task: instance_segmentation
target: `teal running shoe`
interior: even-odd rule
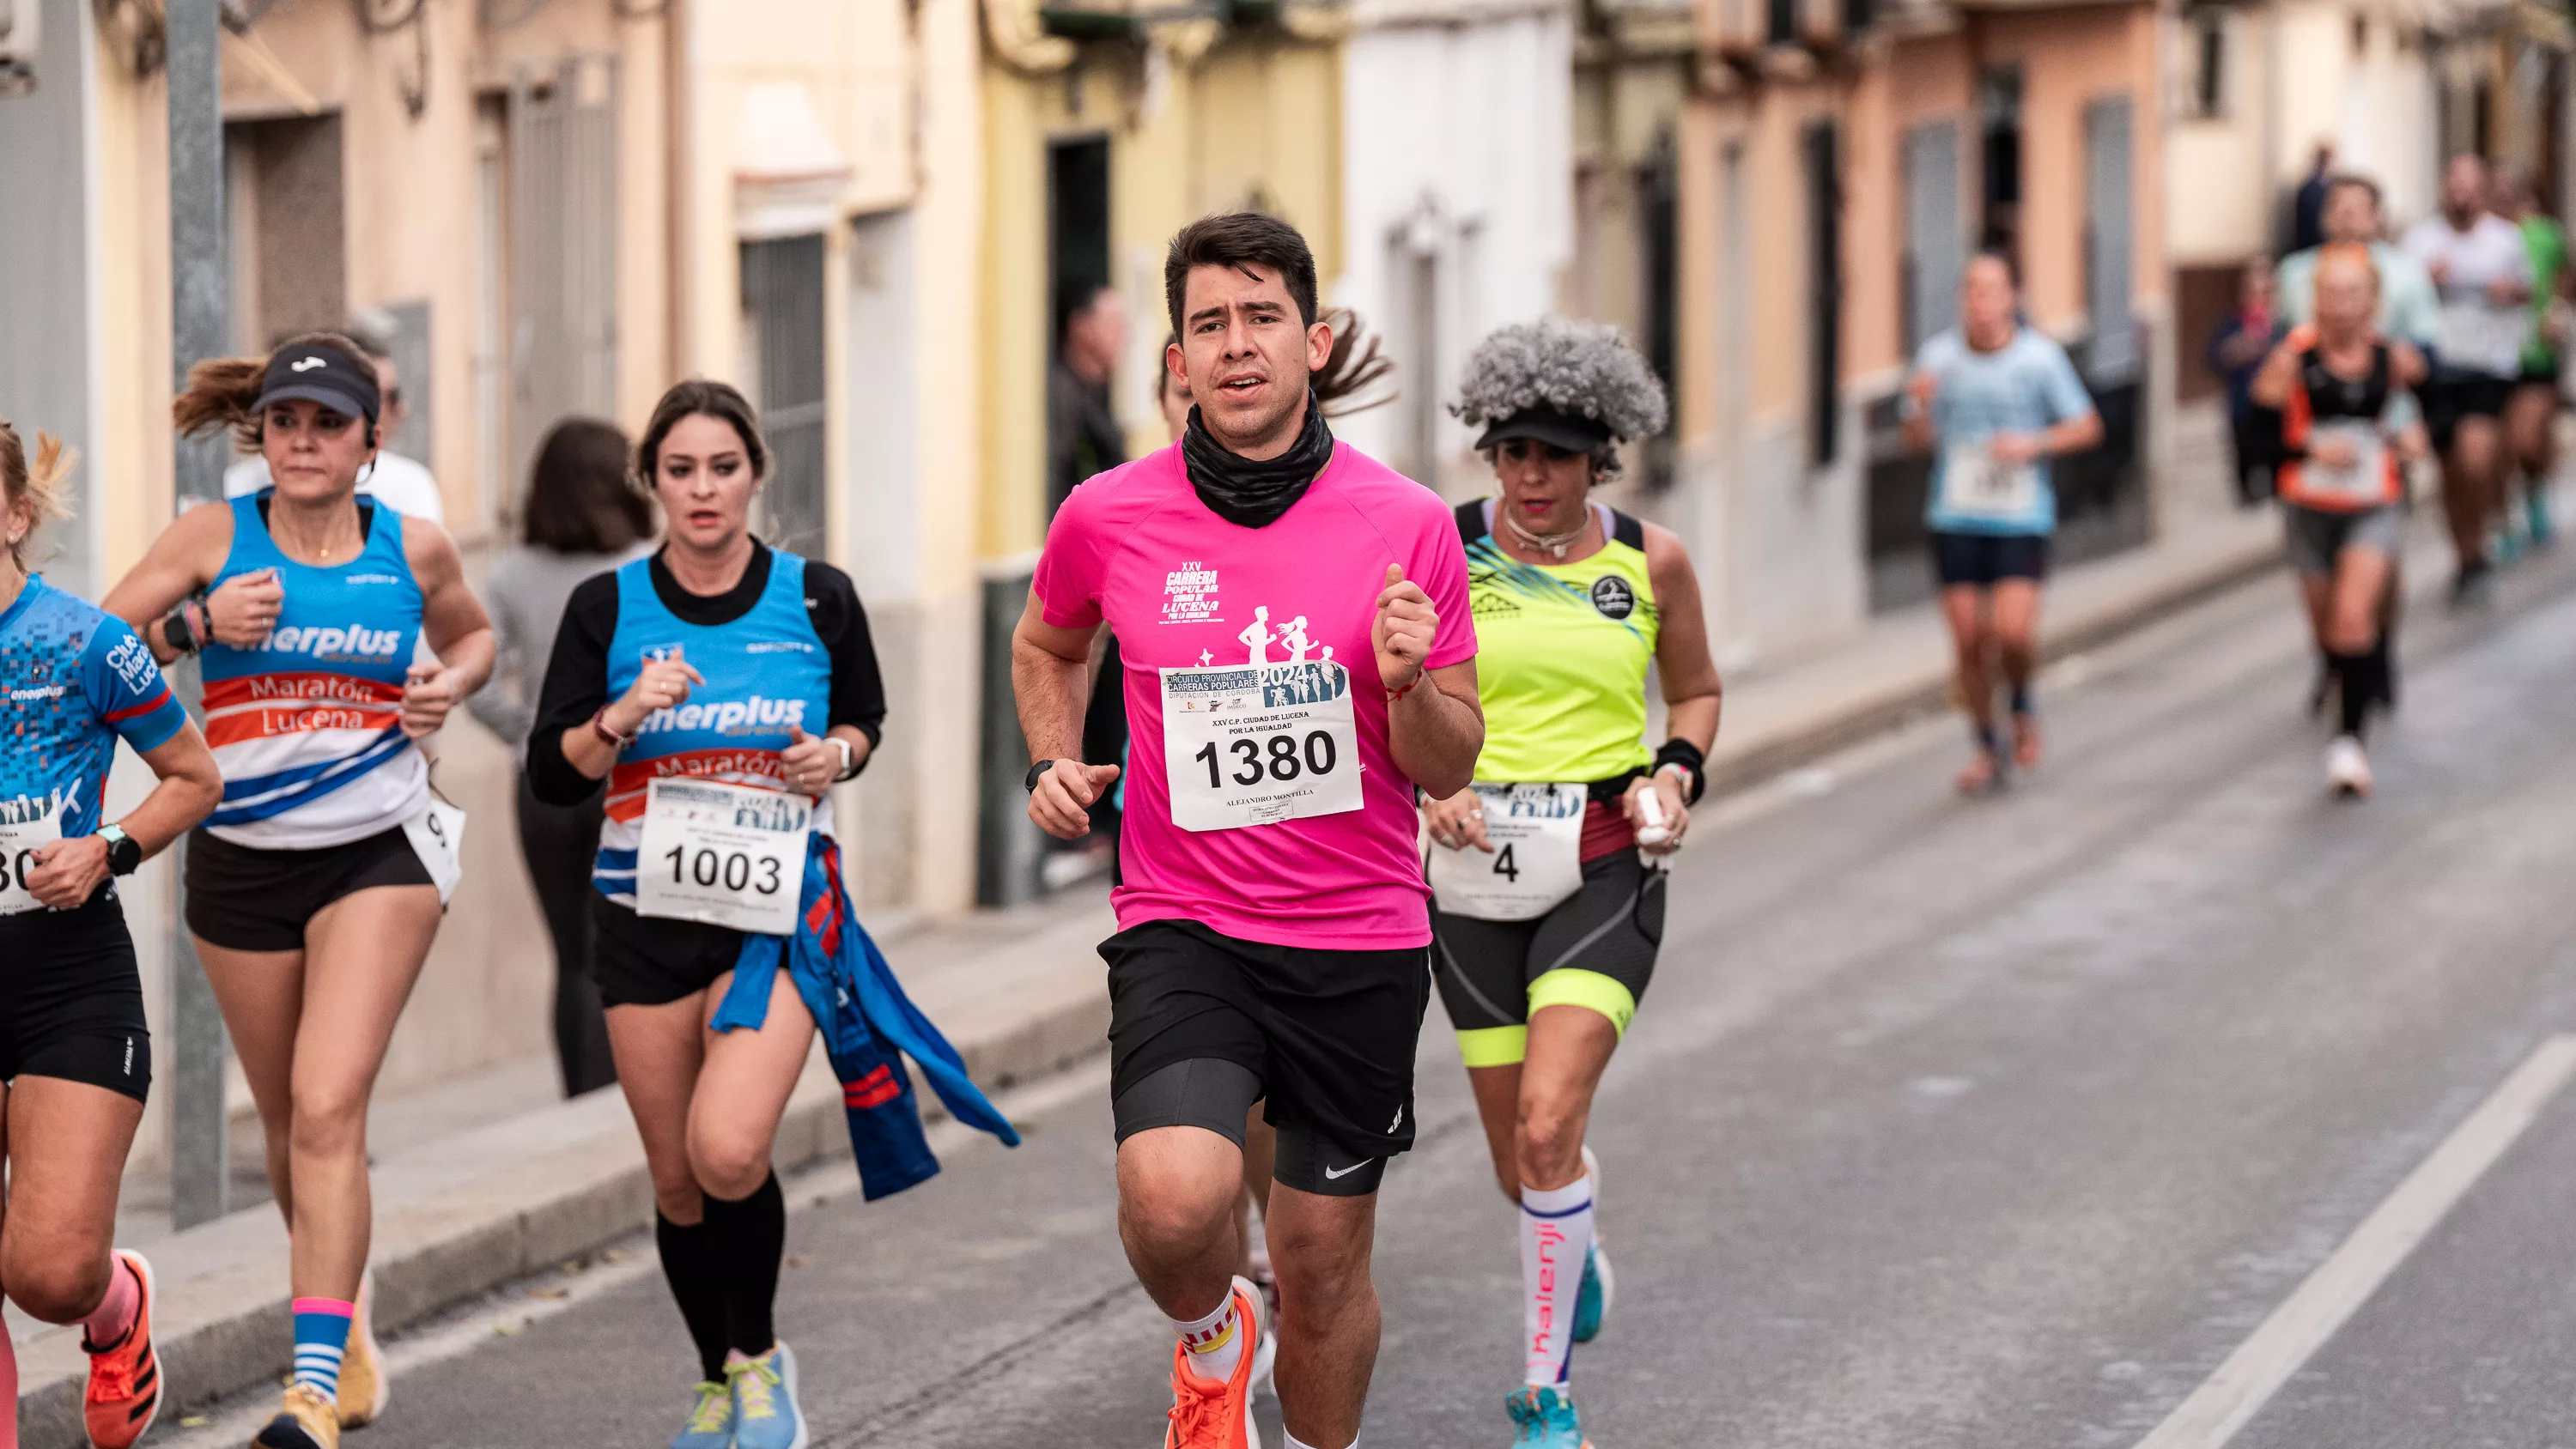
[[[2546,493],[2535,491],[2526,495],[2525,508],[2530,546],[2535,550],[2547,550],[2554,542],[2554,525]]]
[[[1572,1335],[1574,1343],[1588,1343],[1597,1336],[1612,1304],[1615,1288],[1612,1269],[1597,1235],[1588,1250],[1575,1308]]]
[[[695,1385],[696,1402],[686,1424],[670,1444],[670,1449],[733,1449],[736,1415],[732,1390],[727,1383],[704,1381]]]
[[[793,1352],[782,1343],[762,1358],[740,1359],[726,1365],[736,1422],[732,1442],[734,1449],[808,1449],[810,1434],[796,1399],[797,1367]]]
[[[1536,1449],[1593,1449],[1580,1426],[1578,1415],[1570,1397],[1554,1386],[1524,1387],[1507,1398],[1507,1409],[1516,1426],[1515,1446],[1532,1446]]]

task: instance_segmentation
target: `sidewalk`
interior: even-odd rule
[[[379,1105],[373,1115],[377,1328],[393,1333],[455,1303],[640,1230],[651,1220],[650,1189],[622,1097],[612,1090],[528,1109],[555,1092],[550,1063],[517,1063]],[[1092,883],[1026,909],[985,914],[884,941],[908,991],[960,1048],[977,1080],[995,1089],[1054,1073],[1102,1047],[1109,1012],[1096,943],[1113,929],[1103,888]],[[171,1414],[284,1373],[289,1355],[286,1234],[265,1202],[181,1234],[167,1231],[150,1182],[135,1181],[123,1241],[151,1256],[159,1275],[158,1324]],[[1739,789],[1944,704],[1949,648],[1937,614],[1927,606],[1877,618],[1860,638],[1822,657],[1729,679],[1724,730],[1709,767],[1720,788]],[[2186,482],[2157,543],[2068,571],[2052,582],[2043,632],[2053,658],[2080,651],[2269,567],[2279,556],[2278,522],[2269,511],[2239,512],[2225,497],[2214,414],[2186,411],[2177,438],[2177,472]],[[74,1449],[83,1443],[79,1407],[85,1367],[76,1329],[49,1329],[12,1317],[21,1370],[21,1438],[27,1449]],[[847,1153],[838,1089],[818,1051],[793,1097],[775,1152],[782,1173]],[[236,1149],[238,1175],[257,1176],[256,1126]]]

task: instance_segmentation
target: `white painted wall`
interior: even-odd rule
[[[1462,359],[1489,330],[1548,311],[1571,250],[1571,56],[1569,20],[1556,4],[1424,6],[1407,2],[1363,4],[1344,54],[1345,271],[1328,286],[1332,300],[1353,307],[1404,363],[1398,402],[1338,420],[1336,433],[1376,457],[1401,458],[1417,407],[1440,407],[1434,430],[1441,478],[1461,494],[1476,490],[1472,435],[1446,413]],[[1422,339],[1412,336],[1403,249],[1417,248],[1434,263],[1436,332],[1424,361]]]
[[[2382,183],[2392,224],[2401,227],[2433,209],[2439,129],[2425,49],[2398,47],[2398,20],[2383,6],[2355,6],[2344,0],[2289,0],[2280,6],[2279,115],[2274,174],[2292,186],[2306,173],[2315,141],[2329,137],[2337,144],[2337,168],[2368,174]],[[2355,13],[2369,15],[2367,44],[2357,55],[2350,41]]]

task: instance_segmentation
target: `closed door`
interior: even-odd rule
[[[1961,216],[1960,140],[1956,122],[1944,120],[1917,126],[1907,132],[1903,149],[1906,249],[1903,265],[1905,340],[1909,355],[1927,339],[1955,325],[1957,289],[1964,263],[1965,239]]]
[[[2116,386],[2133,378],[2143,363],[2131,308],[2132,274],[2132,107],[2127,96],[2105,98],[2088,105],[2085,117],[2087,225],[2086,230],[2086,300],[2094,341],[2088,360],[2096,385]]]
[[[772,545],[809,558],[827,558],[825,314],[825,239],[816,234],[742,243],[740,257],[746,382],[760,414],[771,452],[771,470],[763,488],[758,530]]]

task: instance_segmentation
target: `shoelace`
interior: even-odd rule
[[[741,1405],[743,1417],[747,1419],[775,1418],[777,1411],[772,1390],[782,1383],[781,1376],[767,1359],[745,1361],[728,1367],[728,1373],[735,1385],[735,1394]]]
[[[696,1386],[698,1400],[688,1425],[690,1433],[709,1434],[721,1432],[728,1427],[732,1406],[731,1392],[726,1385],[704,1380]]]
[[[1546,1424],[1532,1395],[1517,1395],[1506,1402],[1518,1429],[1516,1444],[1529,1445],[1544,1443]]]
[[[1172,1426],[1171,1442],[1177,1446],[1212,1445],[1223,1443],[1225,1393],[1222,1387],[1214,1392],[1201,1391],[1195,1384],[1183,1379],[1175,1384],[1175,1403],[1167,1415]]]
[[[88,1400],[92,1403],[113,1404],[133,1398],[134,1384],[134,1362],[129,1356],[110,1350],[113,1356],[103,1355],[94,1358],[89,1384]]]

